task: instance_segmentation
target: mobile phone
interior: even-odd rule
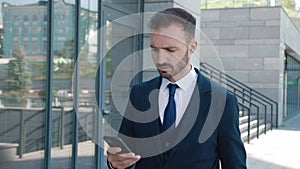
[[[117,154],[128,153],[133,152],[130,149],[121,138],[113,136],[104,136],[103,138],[110,147],[119,147],[121,148],[121,152],[120,152]]]

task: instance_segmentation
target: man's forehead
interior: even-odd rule
[[[162,44],[160,43],[169,44],[175,44],[173,43],[180,44],[186,44],[185,38],[181,36],[176,35],[169,33],[152,32],[151,33],[151,37],[150,35],[151,43],[151,44],[154,43],[158,44],[156,43]]]
[[[156,29],[151,29],[150,35],[152,36],[159,37],[174,39],[180,41],[182,41],[186,39],[186,34],[182,26],[175,24],[171,24],[171,25],[164,27],[163,27]]]
[[[171,30],[179,32],[177,33],[181,32],[184,33],[185,31],[184,27],[180,24],[173,23],[165,26],[162,26],[157,28],[153,28],[152,27],[151,32],[157,32],[159,33],[167,31],[168,32]]]

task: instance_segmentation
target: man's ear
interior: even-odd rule
[[[191,41],[189,47],[190,45],[189,50],[190,54],[192,54],[196,51],[197,47],[197,42],[194,40]]]

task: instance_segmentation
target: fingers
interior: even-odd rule
[[[123,169],[128,167],[132,165],[138,161],[139,159],[140,161],[141,156],[137,155],[136,155],[133,153],[117,154],[117,153],[121,151],[121,148],[117,147],[112,147],[107,150],[108,157],[108,161],[111,163],[112,167],[119,169]]]
[[[121,157],[123,158],[116,159],[112,159],[112,161],[109,160],[110,164],[111,162],[112,167],[119,169],[124,169],[136,163],[140,158],[141,157],[134,157],[136,158],[129,157],[131,158]]]
[[[121,148],[119,147],[109,147],[107,150],[107,152],[112,154],[116,154],[120,152],[121,152]]]

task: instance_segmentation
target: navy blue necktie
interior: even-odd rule
[[[164,116],[163,125],[162,130],[163,128],[163,132],[167,130],[167,129],[173,125],[175,126],[173,126],[175,129],[176,113],[176,106],[174,98],[175,93],[176,89],[178,86],[175,84],[170,84],[172,83],[168,84],[169,92],[169,100],[164,112]]]

